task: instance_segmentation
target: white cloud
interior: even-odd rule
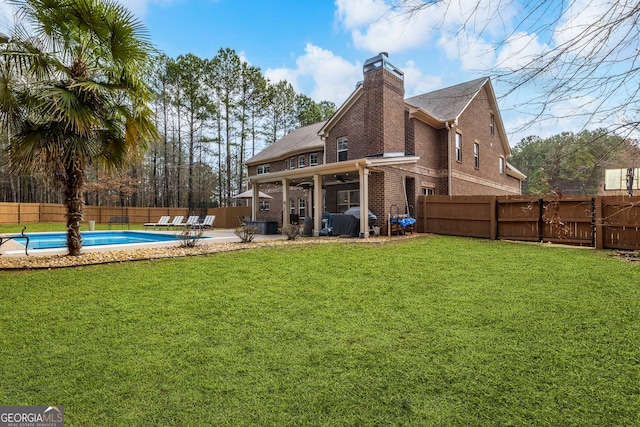
[[[273,83],[286,79],[298,93],[305,93],[316,101],[328,100],[333,102],[339,107],[354,90],[357,83],[363,80],[362,64],[358,62],[352,63],[339,56],[337,56],[330,51],[311,44],[307,44],[304,55],[297,58],[295,68],[285,68],[269,69],[265,71],[266,77]],[[441,88],[442,80],[440,76],[424,75],[413,61],[409,61],[399,68],[404,72],[405,80],[405,92],[407,97],[413,96]]]
[[[423,75],[420,69],[415,64],[413,61],[408,61],[402,69],[405,77],[405,97],[411,97],[442,88],[442,78],[439,76]]]
[[[361,64],[353,64],[327,50],[311,44],[307,44],[304,55],[297,58],[295,69],[287,68],[269,69],[265,71],[265,75],[274,83],[285,79],[291,83],[296,91],[305,93],[316,101],[328,100],[340,105],[354,89],[357,82],[362,79]]]
[[[519,70],[530,64],[533,60],[541,54],[547,49],[546,45],[540,43],[537,35],[525,33],[517,33],[508,38],[500,50],[496,60],[496,67],[501,69],[510,70]]]
[[[444,36],[438,40],[438,46],[443,49],[448,59],[453,60],[459,60],[463,70],[485,70],[491,68],[495,60],[495,51],[492,43],[485,41],[481,38],[467,34],[460,34],[456,37],[448,38]]]
[[[389,16],[389,18],[379,20],[374,22],[362,29],[353,29],[351,32],[352,39],[355,47],[361,49],[376,53],[381,51],[400,52],[426,46],[431,36],[431,29],[435,24],[432,15],[426,14],[419,14],[415,16],[404,15],[400,16]]]
[[[415,49],[426,49],[433,45],[433,39],[437,39],[439,44],[448,54],[465,61],[471,56],[470,62],[463,65],[467,68],[472,68],[471,63],[477,68],[478,61],[484,63],[493,56],[489,38],[496,35],[503,35],[505,31],[505,22],[509,22],[516,14],[515,8],[509,3],[505,4],[491,0],[436,2],[416,0],[410,4],[422,6],[419,10],[409,13],[404,9],[394,7],[381,1],[367,0],[336,0],[337,11],[335,15],[338,22],[343,28],[351,32],[354,47],[372,52],[386,51],[397,52]]]
[[[383,18],[390,8],[381,0],[335,0],[336,8],[335,17],[338,22],[347,29],[357,28],[364,25],[368,25]]]
[[[595,29],[599,27],[599,23],[606,19],[606,17],[614,14],[617,9],[609,0],[574,0],[568,4],[561,21],[554,34],[554,40],[558,46],[584,36],[585,31],[590,32],[590,29]]]

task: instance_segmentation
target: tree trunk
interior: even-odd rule
[[[83,197],[85,181],[85,173],[75,160],[71,165],[66,168],[65,195],[65,202],[67,210],[67,241],[68,255],[73,256],[79,256],[82,245],[80,227],[83,221]]]

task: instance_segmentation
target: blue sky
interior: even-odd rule
[[[405,72],[405,89],[407,97],[459,83],[517,65],[570,35],[578,26],[596,19],[607,4],[606,0],[574,0],[554,33],[537,33],[526,28],[516,28],[517,18],[527,9],[527,1],[465,0],[453,1],[447,10],[439,6],[432,7],[410,19],[390,7],[391,0],[119,0],[145,23],[156,47],[171,57],[189,53],[211,59],[221,47],[234,49],[248,62],[260,68],[271,81],[288,80],[299,93],[305,93],[317,101],[330,100],[338,106],[347,98],[362,77],[362,65],[364,61],[382,51],[388,52],[391,62]],[[586,100],[577,93],[575,106],[564,104],[551,111],[558,119],[522,130],[520,126],[529,120],[523,109],[522,100],[528,97],[526,90],[503,98],[509,87],[494,80],[494,87],[512,147],[529,134],[547,136],[564,131],[579,131],[582,125],[570,116],[568,110],[582,108]],[[9,6],[1,0],[0,17],[10,15]],[[468,32],[458,32],[459,26],[466,23]],[[411,0],[418,4],[424,0]]]

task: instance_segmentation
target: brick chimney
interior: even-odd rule
[[[365,107],[364,114],[365,136],[367,144],[367,154],[373,156],[395,156],[404,155],[405,147],[404,89],[404,73],[389,62],[387,53],[383,52],[378,55],[365,61],[363,68],[364,79],[363,84]]]

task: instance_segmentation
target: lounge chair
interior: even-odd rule
[[[153,228],[160,227],[165,226],[165,227],[169,225],[169,222],[170,216],[161,216],[157,223],[146,223],[145,222],[144,227],[155,227]]]
[[[172,227],[180,226],[184,226],[183,222],[184,218],[184,216],[175,216],[172,222],[168,223],[167,226]]]
[[[195,215],[193,216],[189,216],[189,217],[184,225],[188,227],[195,227],[199,225],[199,216]]]
[[[203,228],[209,228],[213,229],[214,227],[214,223],[216,216],[214,215],[207,215],[200,225]]]

